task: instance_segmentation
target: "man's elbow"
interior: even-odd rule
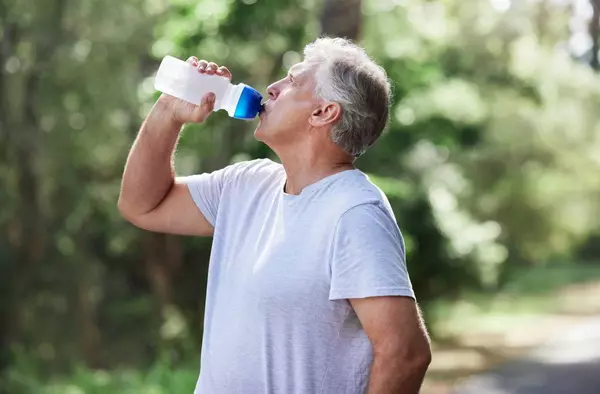
[[[138,220],[140,215],[137,213],[135,211],[127,201],[120,196],[117,203],[117,208],[121,216],[122,217],[129,222],[135,225],[137,225]]]
[[[375,359],[386,360],[386,363],[390,365],[394,365],[404,370],[410,370],[416,373],[420,373],[424,374],[427,370],[432,360],[432,353],[428,341],[420,346],[409,346],[397,347],[393,350],[388,348],[387,351],[380,354],[375,353]]]
[[[413,358],[413,363],[416,369],[426,371],[431,363],[432,359],[432,353],[429,345],[423,349],[418,352]]]
[[[408,352],[404,351],[400,351],[396,354],[401,364],[407,366],[416,371],[423,371],[423,372],[427,370],[432,360],[432,355],[431,350],[429,344],[425,345],[427,346],[422,346],[413,350]]]
[[[119,196],[117,203],[117,208],[121,216],[127,220],[128,220],[131,215],[130,210],[129,211],[126,201],[121,197],[123,196]]]

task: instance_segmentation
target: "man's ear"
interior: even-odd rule
[[[339,103],[325,103],[314,109],[309,119],[309,123],[314,127],[321,127],[329,125],[334,123],[338,121],[342,114],[342,109]]]

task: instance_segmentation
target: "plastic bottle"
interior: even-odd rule
[[[235,85],[231,84],[228,78],[216,75],[200,74],[194,66],[186,62],[171,56],[166,56],[161,63],[154,81],[154,86],[156,90],[194,104],[199,105],[203,96],[209,92],[214,92],[215,98],[214,112],[224,108],[231,117],[239,119],[254,119],[262,110],[262,95],[255,89],[242,83]]]

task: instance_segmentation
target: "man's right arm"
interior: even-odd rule
[[[213,228],[195,204],[185,184],[176,183],[173,165],[173,153],[183,126],[173,120],[166,103],[159,99],[144,122],[130,151],[125,167],[118,204],[122,216],[136,226],[149,231],[187,235],[210,236],[213,232]]]
[[[199,209],[189,193],[187,185],[176,181],[173,165],[173,154],[184,123],[201,123],[212,113],[214,106],[214,94],[209,94],[204,97],[200,107],[165,95],[160,97],[144,122],[130,151],[125,167],[118,204],[119,210],[123,217],[138,227],[151,231],[184,235],[211,236],[214,229]],[[187,60],[203,73],[224,75],[231,79],[231,75],[225,67],[209,70],[213,64],[191,58]]]

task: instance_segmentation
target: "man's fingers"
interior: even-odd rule
[[[197,68],[199,72],[204,73],[206,70],[206,66],[207,68],[208,62],[205,60],[199,60],[198,63]]]
[[[223,66],[219,66],[219,65],[213,62],[209,62],[203,59],[199,60],[196,56],[192,56],[187,59],[188,64],[189,63],[195,66],[200,73],[205,73],[211,75],[215,74],[220,76],[224,76],[230,80],[232,80],[232,75],[230,71],[227,67]]]
[[[220,75],[227,77],[230,81],[232,79],[232,75],[230,71],[227,67],[223,66],[222,66],[217,69],[217,74]]]
[[[209,62],[207,65],[206,70],[207,74],[211,75],[215,74],[218,68],[218,66],[217,64],[213,62]]]
[[[195,67],[197,67],[198,60],[197,57],[193,56],[190,56],[186,61],[186,62],[191,64]]]

